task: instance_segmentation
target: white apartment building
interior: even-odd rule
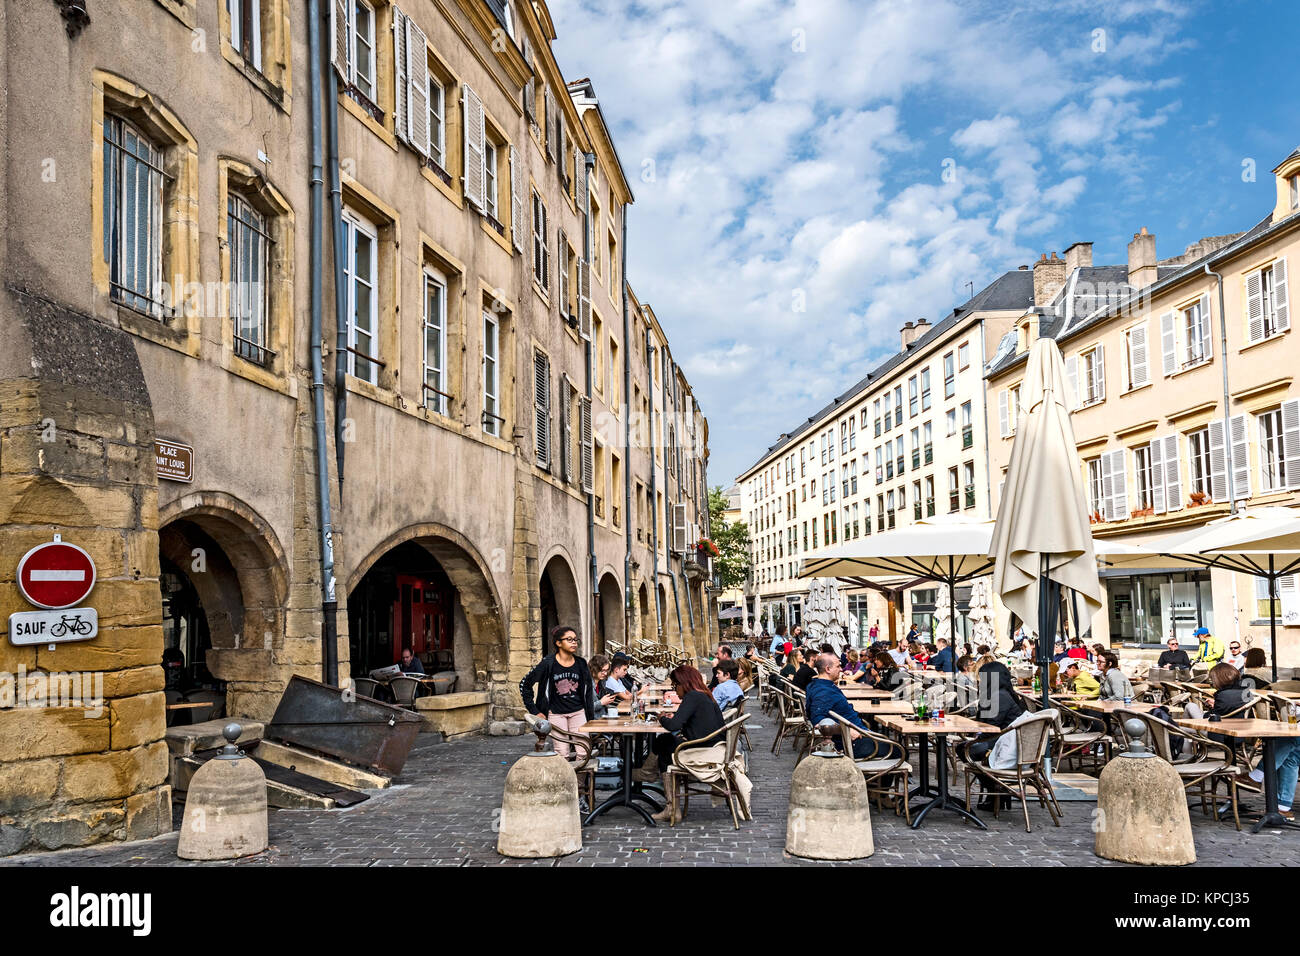
[[[768,448],[753,466],[738,477],[742,515],[749,525],[752,543],[752,579],[744,594],[749,618],[769,628],[800,623],[809,583],[797,576],[801,561],[876,533],[942,514],[957,513],[984,518],[991,516],[988,445],[988,413],[982,372],[994,346],[1035,301],[1035,275],[1023,266],[1001,276],[938,323],[906,322],[901,329],[901,349],[837,398]],[[934,585],[904,580],[882,582],[842,581],[858,631],[849,637],[855,645],[865,643],[868,629],[877,622],[882,636],[897,637],[914,621],[928,631],[937,595]],[[966,589],[957,589],[958,610],[965,610]]]

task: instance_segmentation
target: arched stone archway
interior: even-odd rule
[[[169,504],[160,514],[159,544],[165,656],[180,667],[171,673],[170,686],[188,690],[224,682],[228,713],[268,719],[299,656],[285,653],[287,570],[283,549],[269,523],[241,500],[217,492],[195,492]]]
[[[639,587],[638,596],[640,615],[640,635],[643,640],[654,641],[657,637],[657,629],[655,621],[655,609],[646,583],[642,581]]]
[[[439,524],[427,523],[407,527],[383,541],[353,568],[347,580],[350,651],[354,673],[360,675],[395,662],[407,645],[425,662],[426,670],[455,670],[457,692],[486,688],[493,673],[505,672],[509,663],[502,606],[487,566],[477,549],[460,533]]]
[[[544,654],[551,654],[550,633],[554,627],[561,624],[575,628],[581,638],[584,655],[589,657],[595,645],[595,635],[586,632],[581,609],[581,602],[575,576],[565,555],[556,553],[546,562],[539,580],[539,590]]]
[[[594,648],[598,653],[605,653],[608,641],[626,646],[623,591],[614,573],[607,571],[600,579],[598,588],[599,596],[596,618],[597,625]]]

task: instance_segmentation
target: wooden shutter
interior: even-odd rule
[[[348,0],[330,0],[329,34],[331,63],[335,71],[344,81],[348,81]]]
[[[511,236],[514,249],[518,252],[522,252],[524,248],[524,223],[523,204],[520,179],[521,171],[516,148],[510,144],[508,158],[511,195]]]
[[[1282,451],[1285,470],[1285,482],[1288,489],[1300,488],[1300,401],[1293,400],[1282,403],[1281,408],[1282,430]]]
[[[1209,438],[1210,480],[1211,495],[1215,502],[1223,502],[1229,500],[1226,463],[1226,441],[1223,421],[1217,419],[1209,422],[1207,428]]]
[[[1158,514],[1166,512],[1164,489],[1164,476],[1163,455],[1164,441],[1161,437],[1149,442],[1148,449],[1152,502],[1153,511]]]
[[[557,298],[561,318],[567,319],[569,315],[568,295],[569,291],[569,276],[567,266],[567,236],[563,229],[558,229],[556,254],[557,266]]]
[[[565,375],[559,383],[560,395],[560,414],[562,449],[561,463],[563,481],[572,482],[574,478],[572,448],[572,407],[571,386],[568,379]]]
[[[462,84],[464,159],[464,172],[462,178],[465,197],[481,214],[485,209],[485,137],[484,112],[481,100],[468,84]]]
[[[1285,258],[1280,258],[1273,265],[1273,303],[1275,328],[1279,331],[1289,329],[1289,310],[1287,272],[1287,263]]]
[[[1130,330],[1130,385],[1135,388],[1150,383],[1149,354],[1147,336],[1148,326],[1144,323],[1134,327]]]
[[[1258,342],[1264,338],[1264,323],[1262,285],[1262,270],[1249,274],[1246,281],[1248,330],[1248,338],[1251,343]]]
[[[1200,301],[1200,316],[1202,347],[1202,360],[1209,360],[1213,354],[1213,327],[1208,296],[1203,296]]]
[[[669,544],[670,550],[680,553],[686,551],[687,525],[686,505],[682,504],[672,504],[671,509],[671,532]]]
[[[999,421],[1000,435],[1004,438],[1009,437],[1010,433],[1008,421],[1009,415],[1008,394],[1008,390],[1000,390],[998,396]]]
[[[1130,514],[1129,504],[1127,494],[1127,450],[1120,449],[1110,453],[1111,459],[1111,475],[1112,487],[1110,501],[1108,507],[1108,519],[1114,521],[1126,520]]]
[[[534,372],[535,438],[536,463],[540,467],[549,469],[551,460],[550,421],[550,384],[549,357],[540,351],[535,351]]]
[[[530,122],[535,122],[534,114],[535,108],[535,77],[531,74],[533,62],[531,47],[526,37],[523,39],[522,54],[531,73],[525,83],[523,91],[524,107],[525,114]]]
[[[394,128],[397,138],[411,145],[409,134],[409,32],[407,26],[409,18],[394,4],[392,28],[394,51]]]
[[[594,445],[592,431],[591,406],[591,399],[585,396],[580,396],[580,430],[582,465],[582,485],[584,492],[590,494],[594,493]]]
[[[1181,495],[1181,477],[1180,436],[1176,433],[1166,436],[1160,440],[1164,442],[1162,453],[1164,472],[1165,510],[1170,512],[1182,509],[1184,505]]]
[[[1067,408],[1072,411],[1080,405],[1080,393],[1078,377],[1078,355],[1071,355],[1065,358],[1065,370],[1068,389],[1067,400]]]
[[[1162,314],[1161,319],[1161,339],[1164,376],[1171,376],[1177,369],[1177,340],[1176,317],[1173,311]]]
[[[545,125],[543,134],[546,145],[546,154],[549,160],[553,161],[556,157],[553,120],[555,112],[555,101],[549,85],[544,91],[544,115]]]
[[[1109,452],[1102,454],[1098,460],[1101,482],[1100,494],[1092,502],[1094,510],[1100,512],[1103,522],[1112,520],[1110,516],[1111,502],[1113,491],[1112,460]]]
[[[409,93],[406,104],[408,141],[417,152],[424,156],[429,156],[428,79],[427,38],[418,25],[407,15],[406,20],[406,66]]]
[[[1238,499],[1248,499],[1251,495],[1251,486],[1248,433],[1248,421],[1246,415],[1239,415],[1231,418],[1229,425],[1232,459],[1232,479],[1234,496]]]
[[[1098,345],[1095,350],[1096,400],[1099,402],[1104,400],[1105,396],[1105,360],[1104,345]]]
[[[578,307],[579,333],[583,339],[590,341],[592,336],[592,322],[590,296],[590,264],[586,259],[578,258]]]

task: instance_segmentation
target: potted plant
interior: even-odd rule
[[[697,540],[695,548],[697,553],[701,558],[710,557],[717,557],[721,554],[719,548],[708,538],[702,537]]]
[[[1211,501],[1210,495],[1202,491],[1194,491],[1190,493],[1189,503],[1189,507],[1197,507],[1209,504]]]

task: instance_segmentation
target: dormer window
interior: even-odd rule
[[[1289,177],[1289,186],[1290,208],[1294,210],[1300,208],[1300,171]]]

